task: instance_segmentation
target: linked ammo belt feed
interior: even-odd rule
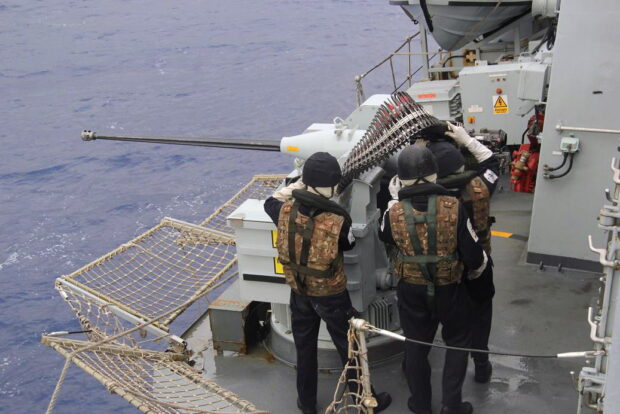
[[[381,105],[362,139],[354,146],[344,164],[342,178],[338,187],[338,193],[342,192],[352,181],[364,172],[382,163],[399,150],[410,142],[411,138],[417,135],[423,130],[429,127],[441,124],[442,122],[427,112],[420,104],[416,103],[410,95],[405,92],[396,92],[386,102]]]

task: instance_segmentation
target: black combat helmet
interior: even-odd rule
[[[342,175],[340,166],[335,157],[328,153],[324,152],[317,152],[310,156],[305,162],[303,168],[302,175],[303,183],[311,187],[331,187],[335,186],[340,182]]]
[[[448,137],[444,134],[449,130],[447,123],[442,121],[438,124],[432,125],[424,129],[417,134],[416,138],[421,138],[431,142],[451,140],[452,139]]]
[[[404,148],[400,154],[398,160],[397,170],[398,176],[401,180],[410,180],[418,178],[422,178],[437,173],[438,167],[437,162],[433,154],[427,147],[411,145]]]
[[[457,171],[457,170],[465,165],[465,159],[459,150],[450,142],[442,141],[444,142],[429,142],[428,147],[434,155],[436,159],[438,167],[438,178],[443,178]]]

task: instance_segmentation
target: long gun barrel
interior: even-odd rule
[[[175,137],[141,137],[123,136],[99,135],[92,131],[88,130],[83,130],[80,137],[85,141],[104,140],[138,142],[179,145],[212,147],[268,151],[280,151],[280,140],[244,140],[209,138],[202,138],[190,139]]]

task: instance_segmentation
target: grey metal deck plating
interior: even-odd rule
[[[493,237],[493,259],[495,263],[495,281],[497,292],[494,303],[494,319],[490,345],[493,350],[537,354],[544,354],[591,349],[586,318],[587,307],[593,299],[598,287],[598,275],[566,270],[561,273],[554,268],[539,270],[538,266],[525,264],[524,258],[526,243],[518,239]],[[562,414],[576,412],[577,397],[570,371],[578,372],[584,360],[541,360],[522,358],[491,356],[494,368],[492,383],[483,385],[473,382],[473,364],[469,366],[469,372],[463,390],[463,398],[472,402],[476,413],[529,413]],[[265,349],[257,349],[247,356],[218,356],[208,353],[204,361],[205,374],[222,386],[274,413],[297,413],[294,369],[274,360]],[[495,195],[492,208],[497,221],[493,229],[528,236],[533,195],[516,193],[506,190]],[[386,413],[406,413],[409,392],[398,359],[371,369],[371,378],[377,390],[390,392],[395,400]],[[430,352],[433,369],[433,409],[439,413],[441,393],[440,381],[443,362],[443,351],[437,349]],[[319,410],[323,410],[330,403],[338,375],[319,373]]]

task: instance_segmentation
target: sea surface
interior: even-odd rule
[[[272,139],[298,134],[313,122],[330,122],[336,116],[346,117],[356,106],[353,77],[372,67],[417,29],[401,10],[384,0],[263,0],[257,1],[191,0],[24,1],[0,0],[0,413],[44,413],[63,364],[63,357],[39,343],[41,332],[79,329],[78,321],[54,289],[54,278],[75,270],[157,224],[164,216],[199,223],[255,174],[290,172],[293,159],[278,153],[111,142],[81,142],[80,131],[87,128],[103,134]],[[73,366],[61,391],[55,413],[131,413],[137,411],[119,397],[109,394],[98,382]],[[384,71],[370,75],[365,84],[366,94],[391,92],[391,75]]]

